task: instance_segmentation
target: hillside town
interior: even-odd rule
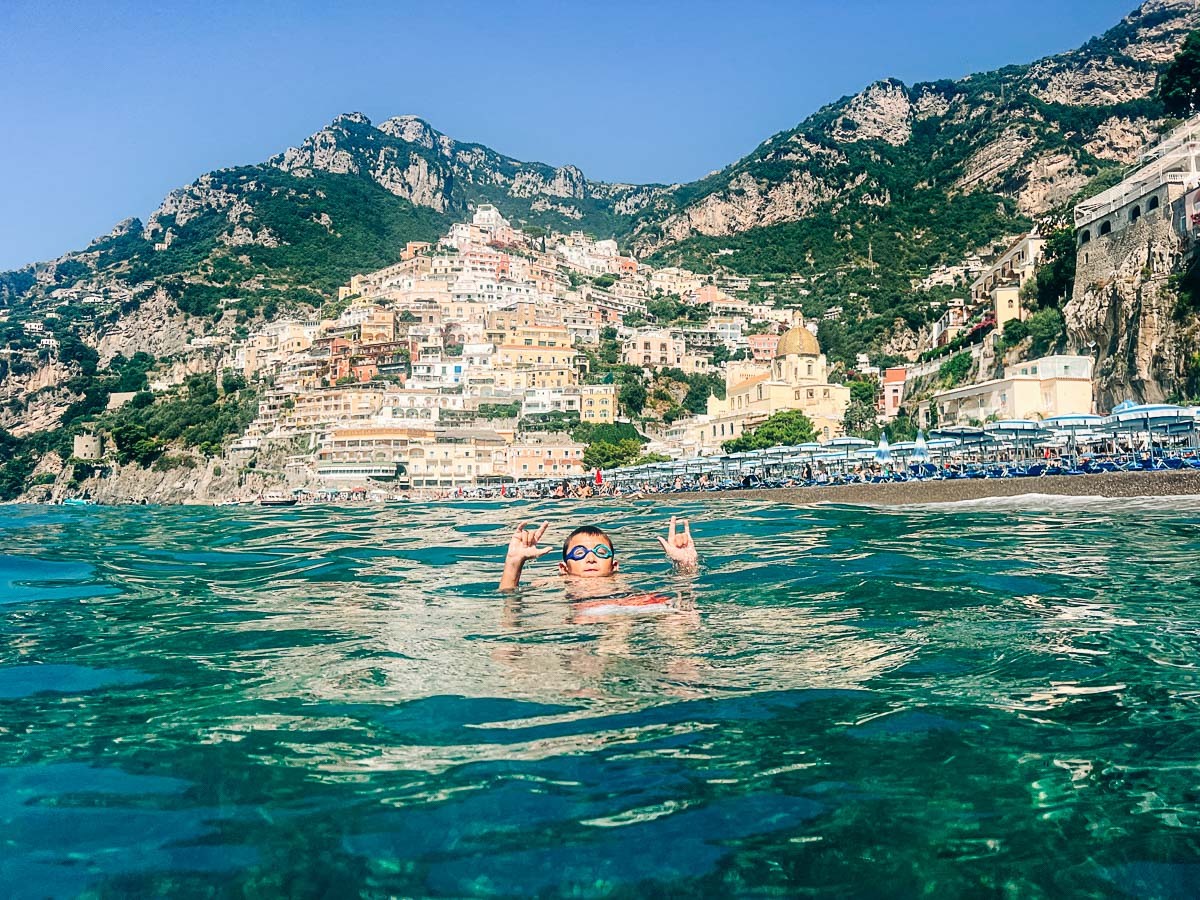
[[[723,446],[785,410],[804,412],[820,442],[842,437],[851,393],[843,371],[835,378],[817,339],[818,322],[806,322],[794,309],[741,300],[749,279],[715,279],[678,268],[651,268],[618,251],[617,242],[575,233],[559,236],[515,229],[493,206],[480,205],[469,222],[456,223],[437,243],[409,242],[394,266],[354,276],[325,307],[321,319],[282,318],[266,323],[242,340],[200,337],[192,344],[220,353],[218,368],[260,385],[258,415],[229,451],[234,460],[253,458],[265,445],[288,443],[288,480],[335,491],[373,483],[422,494],[537,479],[568,479],[589,474],[585,442],[570,437],[575,425],[609,426],[640,413],[613,374],[614,367],[650,379],[663,372],[713,375],[718,383],[701,412],[641,426],[650,440],[643,451],[674,459],[720,453]],[[909,411],[922,426],[1092,411],[1090,358],[1057,356],[1008,367],[1002,377],[930,393]],[[1036,270],[1044,241],[1034,231],[987,265],[975,262],[969,295],[950,301],[926,339],[934,354],[984,326],[991,340],[971,345],[971,354],[992,354],[1006,323],[1023,318],[1019,291]],[[875,383],[876,421],[884,426],[904,413],[913,385],[940,371],[944,358],[879,370],[863,355],[854,377]],[[101,460],[107,451],[102,435],[84,434],[75,441],[75,459]],[[650,307],[668,297],[686,311],[686,323],[654,321]]]

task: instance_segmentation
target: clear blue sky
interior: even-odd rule
[[[580,166],[590,178],[636,182],[688,181],[732,162],[777,131],[792,127],[822,105],[889,75],[910,83],[993,69],[1073,48],[1110,27],[1136,6],[1136,0],[1011,0],[995,5],[958,0],[803,0],[547,2],[284,2],[73,2],[2,0],[0,18],[0,271],[77,249],[127,216],[146,217],[168,191],[218,167],[255,163],[299,142],[342,112],[360,110],[376,122],[397,114],[417,114],[451,137],[483,143],[516,158]]]

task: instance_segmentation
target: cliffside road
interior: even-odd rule
[[[913,483],[845,485],[841,486],[735,491],[703,496],[718,502],[729,498],[762,500],[770,502],[808,505],[816,503],[866,504],[883,506],[954,502],[1029,494],[1045,494],[1063,496],[1125,498],[1149,496],[1200,495],[1200,471],[1180,471],[1100,474],[1083,476],[1050,476],[1034,478],[959,480]]]

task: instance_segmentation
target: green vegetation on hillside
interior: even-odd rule
[[[1179,53],[1162,74],[1158,87],[1158,95],[1167,113],[1179,117],[1188,117],[1200,110],[1200,31],[1195,31],[1188,35]]]
[[[811,420],[801,410],[785,410],[772,415],[757,428],[736,438],[725,442],[722,446],[726,452],[743,452],[778,446],[792,446],[814,441],[815,434]]]

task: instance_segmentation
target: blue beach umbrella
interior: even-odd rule
[[[919,463],[929,462],[930,458],[929,449],[923,430],[919,430],[910,457],[910,462]]]
[[[887,438],[886,433],[881,434],[879,443],[874,452],[874,461],[882,465],[890,465],[892,462],[892,455]]]

